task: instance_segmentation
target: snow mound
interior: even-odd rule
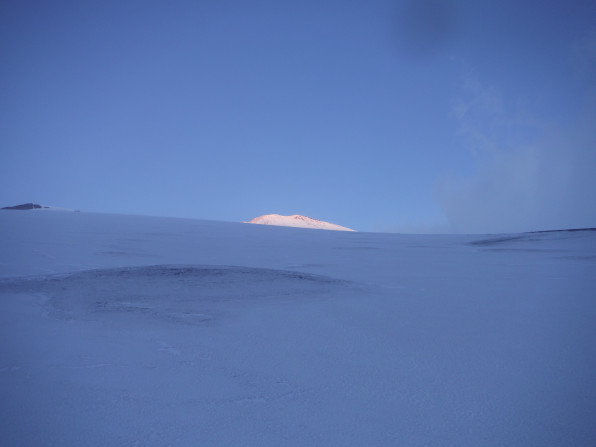
[[[255,218],[248,222],[249,223],[256,224],[282,226],[317,229],[344,231],[355,231],[355,230],[335,224],[301,215],[296,215],[286,216],[275,214],[271,214],[269,215],[265,215]]]

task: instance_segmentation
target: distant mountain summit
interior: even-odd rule
[[[342,231],[355,231],[355,230],[335,224],[315,219],[300,215],[285,216],[276,214],[272,214],[268,215],[264,215],[253,219],[247,223],[266,225],[284,226],[305,228],[318,229]]]

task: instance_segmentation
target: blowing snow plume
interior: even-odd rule
[[[324,221],[313,219],[305,216],[299,215],[286,216],[275,214],[265,215],[253,219],[247,223],[267,225],[284,226],[305,228],[318,229],[342,231],[355,231],[355,230],[335,224]]]

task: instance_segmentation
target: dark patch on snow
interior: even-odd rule
[[[557,253],[568,252],[569,250],[558,249],[546,248],[542,249],[526,248],[487,248],[486,251],[499,252],[515,252],[538,253]]]
[[[521,239],[525,239],[525,237],[521,235],[514,235],[510,236],[504,236],[485,239],[474,241],[469,243],[469,245],[480,246],[489,246],[506,242],[516,241]]]
[[[237,312],[259,304],[291,300],[322,299],[349,290],[350,282],[319,275],[283,270],[227,266],[156,265],[144,267],[128,267],[92,270],[63,275],[53,275],[30,278],[18,278],[0,281],[0,291],[35,294],[47,297],[44,306],[46,315],[59,319],[98,320],[114,323],[120,322],[124,315],[163,321],[167,321],[193,325],[219,320],[222,316]]]
[[[340,250],[377,250],[378,248],[379,247],[367,246],[353,246],[351,247],[345,246],[341,247],[333,247],[333,249]]]
[[[570,229],[550,230],[545,230],[539,231],[529,232],[530,234],[543,233],[565,232],[573,232],[592,231],[596,231],[596,228],[577,228],[575,229]]]
[[[575,237],[583,232],[591,232],[596,231],[596,228],[584,228],[580,229],[550,230],[543,231],[529,232],[517,234],[500,235],[493,237],[470,242],[467,244],[474,246],[483,246],[483,247],[509,243],[510,242],[538,242],[546,240],[563,239]]]
[[[96,254],[101,255],[113,257],[133,257],[152,258],[156,258],[157,256],[155,255],[144,253],[128,251],[118,251],[115,250],[111,251],[100,251]]]
[[[594,255],[579,255],[573,256],[569,255],[571,256],[561,256],[557,258],[562,259],[571,260],[590,261],[596,261],[596,256]]]

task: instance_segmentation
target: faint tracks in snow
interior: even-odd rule
[[[20,365],[11,365],[13,366],[1,367],[0,368],[0,373],[10,372],[14,372],[19,371],[24,367]]]
[[[75,370],[80,369],[91,369],[111,367],[124,368],[128,368],[131,366],[124,364],[102,363],[96,363],[98,364],[78,365],[53,365],[50,367],[61,369],[71,369]]]
[[[181,351],[175,347],[172,346],[164,342],[158,342],[159,346],[161,346],[157,349],[162,352],[166,352],[167,353],[178,357],[181,355]]]
[[[290,391],[277,394],[265,394],[242,396],[227,400],[223,403],[236,404],[242,404],[246,403],[251,404],[273,404],[285,400],[291,400],[297,398],[301,398],[305,395],[314,393],[315,391],[311,389],[296,389]]]

